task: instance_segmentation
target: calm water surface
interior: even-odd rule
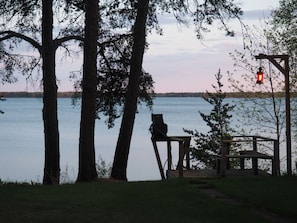
[[[42,99],[38,98],[9,98],[5,101],[1,102],[1,109],[6,113],[0,116],[0,179],[5,180],[32,181],[41,181],[43,176],[44,154],[43,126],[42,117]],[[156,98],[154,104],[153,111],[148,110],[144,105],[140,107],[136,119],[130,152],[128,170],[128,180],[137,180],[160,179],[156,161],[150,139],[150,134],[148,130],[151,123],[151,113],[163,113],[165,122],[169,125],[168,135],[184,135],[183,128],[192,129],[200,128],[201,124],[200,118],[198,114],[198,110],[207,110],[207,104],[200,98]],[[77,174],[78,164],[78,148],[80,113],[80,106],[74,107],[69,98],[62,98],[58,100],[59,108],[60,149],[61,163],[61,171],[68,169],[68,174],[71,179],[75,180]],[[106,162],[112,162],[116,143],[119,130],[120,120],[117,121],[115,127],[111,129],[106,128],[103,116],[101,120],[97,120],[95,134],[96,156],[98,160],[100,155]]]
[[[41,182],[43,176],[44,154],[43,126],[42,117],[42,99],[38,98],[9,98],[5,101],[1,102],[0,107],[6,114],[0,115],[0,179],[14,181],[36,181]],[[150,139],[150,134],[148,130],[151,123],[151,113],[162,113],[165,121],[168,125],[168,135],[185,135],[183,128],[207,132],[208,130],[197,111],[208,113],[213,108],[201,98],[191,97],[161,97],[155,99],[152,112],[144,106],[139,107],[139,112],[136,117],[129,158],[127,175],[130,181],[139,180],[151,180],[160,179],[160,175]],[[70,98],[60,98],[58,102],[60,142],[61,171],[68,169],[68,177],[73,181],[76,179],[78,166],[78,148],[80,113],[80,106],[73,107]],[[97,120],[95,134],[96,159],[99,160],[100,155],[108,164],[112,162],[119,129],[120,121],[119,119],[113,129],[108,129],[104,122],[104,116],[101,120]],[[160,143],[161,157],[165,166],[166,148],[166,144]],[[176,153],[172,155],[177,158],[177,145],[173,144],[173,149]]]

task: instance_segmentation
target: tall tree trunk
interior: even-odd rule
[[[53,5],[53,0],[42,0],[42,56],[43,62],[42,66],[43,72],[43,86],[44,90],[43,97],[43,105],[44,103],[43,112],[44,131],[45,145],[45,158],[44,171],[43,184],[59,184],[60,169],[59,138],[58,124],[57,109],[57,90],[55,70],[55,49],[53,45],[53,36],[52,32],[53,28],[53,13],[52,9]]]
[[[132,54],[130,64],[130,71],[129,82],[127,91],[125,104],[123,116],[116,148],[112,170],[111,177],[117,179],[127,181],[127,177],[126,172],[128,163],[128,159],[134,124],[135,116],[137,109],[137,101],[139,94],[139,88],[140,80],[142,73],[142,68],[143,56],[145,47],[146,27],[146,20],[148,12],[148,6],[149,0],[138,0],[138,8],[136,20],[134,26],[134,31],[133,35],[134,41],[132,50]]]
[[[85,28],[84,54],[83,75],[82,90],[83,88],[82,96],[82,100],[81,117],[80,128],[79,151],[79,171],[78,175],[77,182],[88,182],[96,179],[97,175],[95,161],[95,155],[94,136],[95,126],[96,104],[96,85],[97,81],[96,77],[97,69],[97,47],[98,25],[98,0],[86,0]]]

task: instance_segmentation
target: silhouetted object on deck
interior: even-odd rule
[[[183,177],[183,165],[185,155],[186,157],[186,169],[189,170],[190,168],[190,164],[189,149],[191,137],[189,136],[167,136],[168,127],[166,123],[164,123],[163,116],[162,114],[152,114],[152,123],[150,127],[150,131],[152,135],[151,139],[152,141],[156,157],[159,169],[162,179],[165,179],[165,176],[164,171],[159,153],[157,145],[157,142],[167,142],[167,154],[168,170],[171,170],[172,163],[171,142],[175,141],[179,143],[179,157],[177,167],[179,173],[179,177]]]
[[[150,128],[150,132],[152,133],[152,138],[156,140],[161,139],[166,139],[167,137],[167,135],[168,127],[166,123],[164,123],[163,116],[162,114],[152,114],[152,124]]]

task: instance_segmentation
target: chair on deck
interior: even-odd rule
[[[175,141],[179,143],[179,157],[177,167],[179,175],[179,177],[183,177],[183,163],[185,155],[186,157],[186,170],[190,169],[189,153],[189,149],[191,137],[189,136],[167,136],[168,127],[166,123],[164,123],[163,116],[162,114],[152,114],[151,119],[152,117],[152,123],[150,127],[150,131],[152,135],[152,137],[151,138],[155,153],[158,164],[159,169],[162,179],[165,179],[164,171],[162,165],[157,145],[157,142],[167,142],[167,152],[168,166],[168,170],[171,170],[172,162],[171,146],[171,142]]]
[[[163,116],[162,114],[152,114],[152,123],[150,127],[150,131],[152,135],[152,139],[159,140],[167,139],[168,138],[167,135],[168,127],[166,123],[164,123]]]

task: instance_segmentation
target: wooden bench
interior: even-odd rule
[[[227,159],[238,158],[240,159],[240,169],[243,170],[245,169],[245,159],[252,159],[252,167],[254,174],[254,175],[258,175],[258,159],[267,159],[272,160],[272,169],[274,169],[274,161],[273,163],[274,158],[273,156],[255,151],[251,150],[243,150],[245,151],[240,151],[238,155],[226,155],[226,157]],[[227,161],[228,163],[228,160]]]
[[[270,160],[272,161],[272,175],[275,176],[279,174],[279,169],[278,154],[279,154],[277,141],[275,140],[257,136],[249,136],[253,138],[251,139],[253,140],[227,140],[223,141],[222,152],[220,156],[218,156],[219,163],[217,172],[220,176],[224,177],[226,175],[226,171],[228,168],[228,164],[230,159],[240,159],[240,169],[243,170],[245,169],[245,160],[248,159],[252,159],[252,167],[254,175],[258,175],[258,161],[259,159]],[[236,142],[237,143],[242,142],[246,142],[248,141],[252,141],[253,143],[253,150],[245,150],[241,151],[240,150],[238,154],[229,154],[231,141],[232,142]],[[263,141],[273,141],[274,143],[274,155],[270,155],[263,153],[257,151],[257,140],[258,138]]]

